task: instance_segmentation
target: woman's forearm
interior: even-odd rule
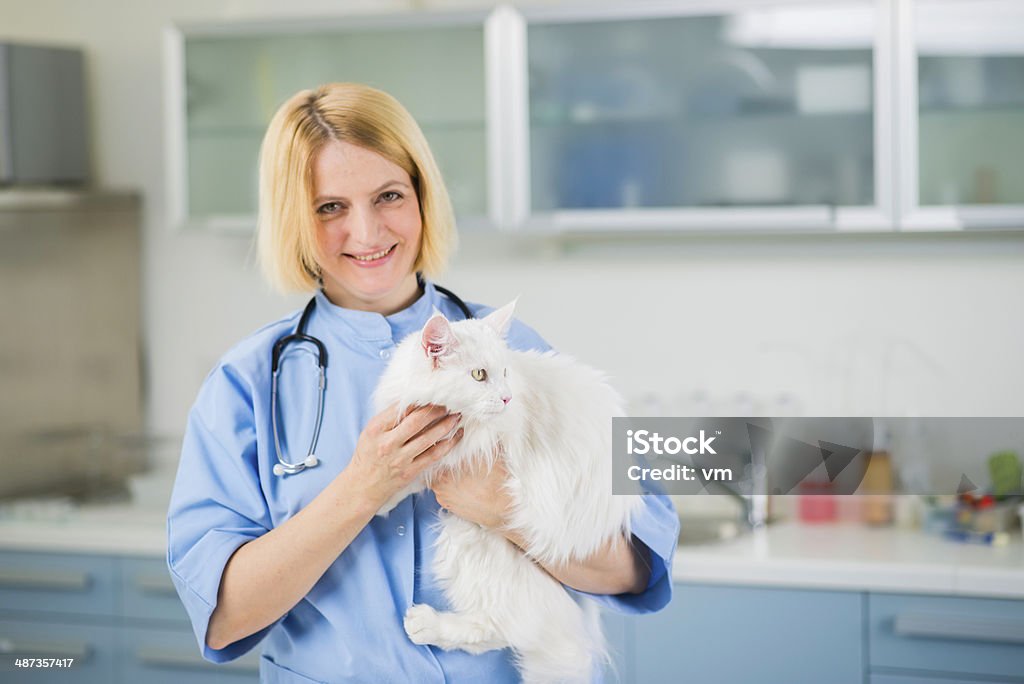
[[[540,564],[549,574],[562,583],[576,590],[598,594],[640,593],[645,589],[650,577],[650,564],[649,553],[644,545],[619,535],[584,561],[571,562],[563,565]],[[521,548],[526,548],[526,542],[517,532],[510,530],[504,532],[508,539]]]
[[[310,503],[286,522],[242,546],[231,556],[222,575],[216,607],[210,619],[206,641],[210,648],[220,649],[271,624],[293,607],[307,594],[328,568],[367,524],[383,502],[368,494],[351,471],[345,470]]]

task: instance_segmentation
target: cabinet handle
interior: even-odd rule
[[[213,664],[191,651],[170,650],[165,648],[147,646],[143,646],[136,649],[137,660],[144,665],[155,667],[183,669],[201,668],[222,671],[226,669],[247,672],[258,672],[258,661],[253,661],[242,659],[220,664]]]
[[[894,621],[894,631],[897,635],[910,638],[952,639],[957,640],[1024,644],[1024,621],[994,618],[982,618],[957,615],[911,612],[896,614]]]
[[[24,640],[19,640],[13,637],[0,636],[0,656],[13,656],[85,659],[91,655],[93,649],[90,644],[82,642],[51,642]]]
[[[0,589],[78,591],[82,591],[88,589],[92,583],[90,575],[85,572],[66,572],[37,570],[21,570],[1,569],[0,574]]]
[[[177,596],[176,588],[168,577],[151,575],[140,575],[135,578],[135,586],[141,593],[148,594],[168,595]]]

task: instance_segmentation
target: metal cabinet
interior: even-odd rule
[[[163,559],[97,556],[85,554],[39,553],[0,551],[0,682],[79,682],[103,684],[144,682],[176,684],[210,684],[214,682],[253,681],[258,677],[258,655],[255,651],[229,664],[217,665],[202,659],[186,614],[176,594]],[[26,658],[74,660],[69,667],[18,668],[17,661]]]

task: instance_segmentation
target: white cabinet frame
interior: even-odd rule
[[[255,213],[234,215],[222,214],[201,218],[189,217],[186,98],[185,41],[187,37],[301,33],[329,33],[333,31],[348,31],[462,26],[471,25],[485,28],[484,55],[490,55],[486,25],[491,12],[480,10],[452,12],[409,12],[370,16],[346,15],[285,20],[262,20],[174,25],[166,27],[163,34],[165,134],[167,216],[171,225],[180,228],[197,228],[224,232],[252,234],[256,227],[257,217]],[[485,219],[474,217],[460,218],[460,225],[473,228]],[[494,153],[488,146],[488,171],[505,152]],[[492,136],[491,106],[486,102],[488,141]],[[486,87],[490,98],[491,74],[485,70]],[[491,194],[487,200],[489,206],[494,207],[497,198]]]
[[[663,231],[752,232],[865,232],[892,231],[895,227],[894,178],[895,75],[892,65],[894,31],[890,0],[875,0],[876,28],[873,43],[874,206],[848,206],[808,205],[789,207],[772,206],[732,208],[653,208],[597,210],[559,210],[530,215],[519,227],[532,231],[600,232]],[[796,5],[849,4],[847,0],[676,0],[657,4],[621,4],[597,7],[575,5],[529,8],[519,13],[525,23],[563,23],[577,21],[605,21],[693,16],[742,10]],[[516,46],[517,58],[526,69],[526,35],[523,31],[521,46]],[[503,227],[516,226],[518,214],[503,215]],[[529,152],[529,134],[516,131],[514,135],[521,136]],[[521,180],[527,184],[525,196],[529,197],[529,173]],[[529,114],[529,102],[519,107]]]
[[[943,231],[1024,228],[1024,205],[974,206],[920,206],[918,179],[918,128],[917,59],[913,0],[874,0],[875,32],[873,39],[874,204],[870,206],[836,206],[819,205],[728,208],[674,208],[531,211],[529,93],[527,47],[527,24],[676,17],[785,6],[843,4],[850,0],[669,0],[657,3],[621,3],[590,6],[572,3],[518,9],[506,4],[489,11],[399,13],[382,16],[355,16],[172,26],[164,30],[165,145],[168,218],[172,225],[252,233],[256,223],[255,215],[219,215],[197,219],[188,217],[187,136],[184,44],[186,37],[437,26],[478,25],[484,28],[487,196],[487,218],[460,217],[462,227],[549,234],[561,232],[630,233],[635,231],[731,233]]]
[[[898,111],[899,172],[898,177],[899,198],[897,224],[900,230],[907,232],[930,231],[957,231],[971,229],[1024,229],[1024,205],[1005,204],[996,206],[958,205],[935,205],[921,206],[919,196],[919,143],[918,59],[913,0],[891,0],[894,21],[898,29],[895,44],[897,52],[895,69],[900,97]]]

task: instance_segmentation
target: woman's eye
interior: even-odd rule
[[[475,369],[471,371],[471,375],[474,380],[481,382],[487,380],[487,373],[485,369]]]
[[[380,195],[381,199],[386,202],[393,202],[398,200],[402,198],[401,194],[395,191],[386,191]]]
[[[324,204],[317,208],[317,213],[323,215],[327,215],[336,213],[342,209],[341,205],[337,202],[328,202]]]

